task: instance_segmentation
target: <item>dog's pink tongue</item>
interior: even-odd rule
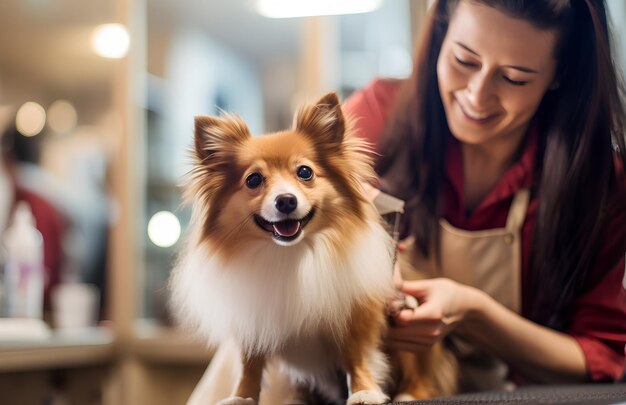
[[[290,220],[285,220],[287,221],[282,221],[278,223],[273,224],[274,231],[279,235],[285,237],[291,237],[295,235],[299,231],[300,225],[300,221]]]

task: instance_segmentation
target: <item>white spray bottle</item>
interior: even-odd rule
[[[44,272],[43,257],[43,239],[41,233],[36,229],[34,216],[28,203],[22,201],[17,204],[13,219],[12,224],[6,231],[4,241],[6,251],[5,270],[5,282],[6,316],[43,319]]]

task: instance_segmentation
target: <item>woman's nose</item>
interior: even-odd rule
[[[488,72],[480,71],[472,75],[469,80],[467,86],[468,98],[472,105],[476,107],[487,105],[495,95],[495,90],[490,76]]]

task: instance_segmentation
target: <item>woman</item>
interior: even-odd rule
[[[345,102],[345,109],[358,117],[360,133],[377,143],[381,157],[377,165],[385,190],[406,200],[405,234],[411,236],[407,251],[416,268],[434,279],[402,282],[401,289],[421,301],[417,310],[402,310],[388,336],[391,348],[417,352],[425,350],[452,331],[467,346],[461,347],[455,339],[448,339],[462,366],[461,389],[468,390],[501,387],[508,374],[479,374],[476,359],[491,353],[512,368],[514,381],[549,382],[614,381],[623,374],[626,337],[626,294],[622,284],[626,246],[626,183],[623,172],[626,160],[621,93],[609,45],[605,2],[601,0],[441,0],[435,2],[419,48],[413,74],[404,82],[377,81]],[[492,372],[498,362],[489,362]]]

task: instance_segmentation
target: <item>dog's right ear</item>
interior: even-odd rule
[[[225,114],[221,117],[201,116],[195,116],[195,151],[199,160],[203,161],[215,153],[219,152],[243,142],[249,138],[251,134],[247,126],[241,117],[235,115]]]
[[[322,144],[327,147],[334,147],[339,145],[343,142],[346,125],[344,116],[342,112],[339,99],[335,93],[328,93],[316,102],[315,104],[302,107],[295,116],[295,128],[305,134],[311,137],[314,142]]]

